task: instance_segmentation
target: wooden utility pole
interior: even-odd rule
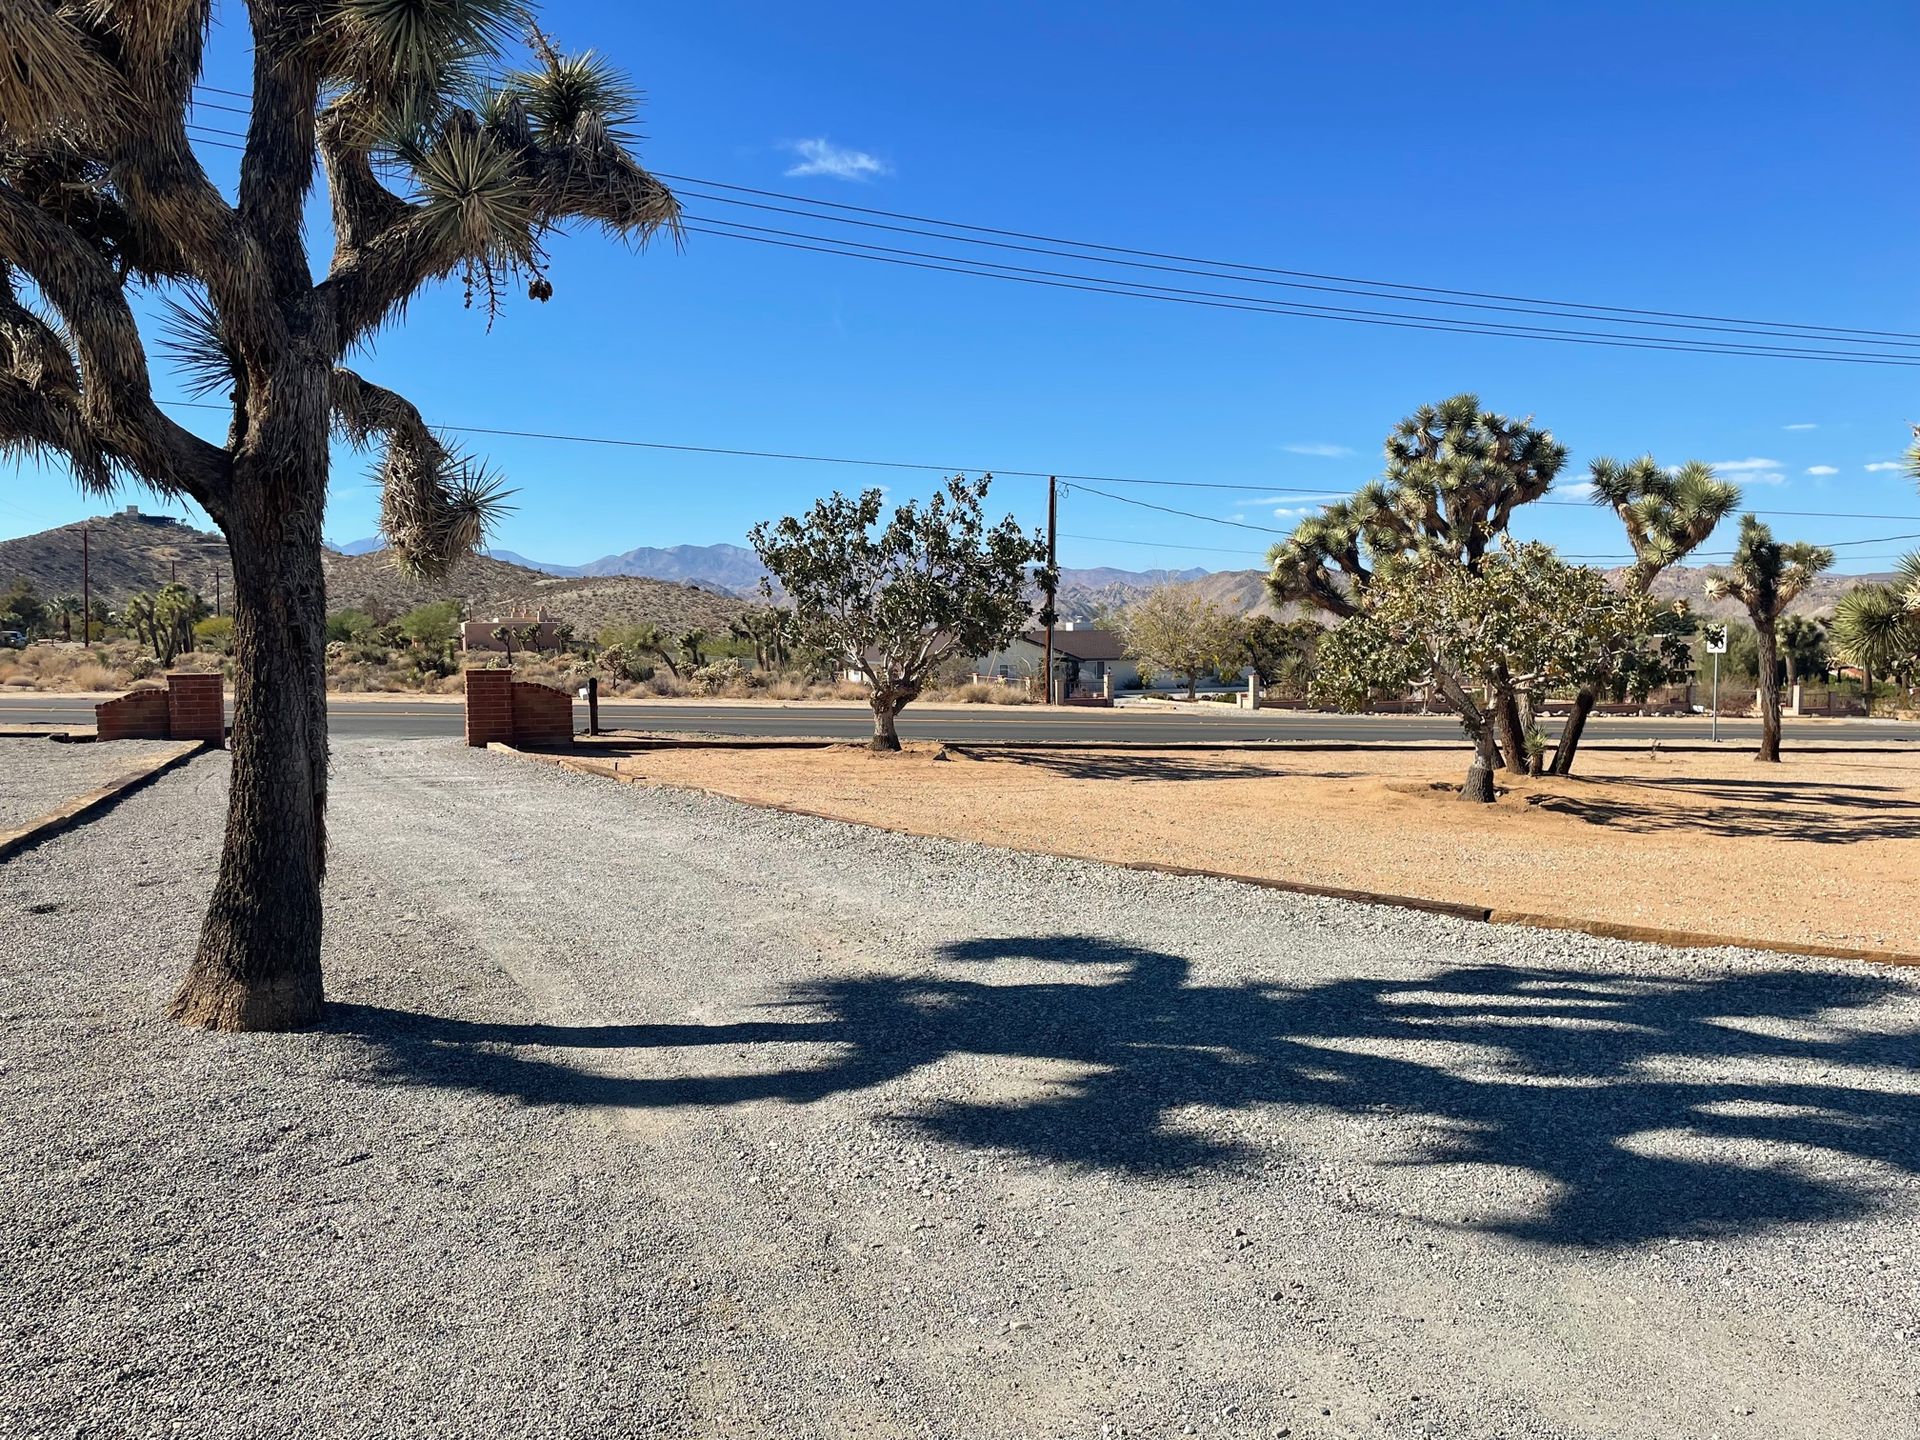
[[[91,639],[90,572],[90,527],[84,524],[82,528],[83,550],[83,648],[90,648]]]
[[[1054,653],[1054,629],[1057,618],[1056,610],[1057,588],[1056,565],[1057,541],[1057,478],[1050,475],[1048,479],[1047,568],[1046,599],[1042,618],[1045,626],[1044,685],[1044,704],[1055,704]]]
[[[219,617],[221,613],[221,595],[222,573],[221,567],[217,563],[214,568],[215,594],[214,616]]]

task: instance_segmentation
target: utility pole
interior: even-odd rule
[[[83,523],[82,531],[83,547],[83,648],[90,648],[91,641],[90,570],[90,527]]]
[[[1044,704],[1055,704],[1054,651],[1054,629],[1057,617],[1056,610],[1057,588],[1056,563],[1057,531],[1057,478],[1050,475],[1048,479],[1047,566],[1046,599],[1042,618],[1045,626],[1044,665]]]
[[[221,593],[222,569],[217,563],[214,568],[215,594],[214,616],[219,617],[221,613]]]

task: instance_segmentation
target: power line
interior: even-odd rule
[[[824,252],[881,260],[873,250],[976,268],[957,271],[987,278],[1048,277],[1060,288],[1105,287],[1107,293],[1199,303],[1204,299],[1242,302],[1238,305],[1216,304],[1210,308],[1238,308],[1408,328],[1597,344],[1620,348],[1667,349],[1682,353],[1770,355],[1777,358],[1818,359],[1847,363],[1920,365],[1920,357],[1907,351],[1885,356],[1798,347],[1738,344],[1738,337],[1764,337],[1855,346],[1903,347],[1920,340],[1919,333],[1815,325],[1804,322],[1743,320],[1734,317],[1539,299],[1498,293],[1432,287],[1226,261],[1210,261],[1168,253],[1079,241],[844,204],[661,171],[660,178],[797,203],[813,209],[795,209],[716,194],[693,197],[808,218],[832,224],[859,226],[972,245],[985,245],[1088,262],[1218,278],[1241,284],[1275,285],[1423,305],[1439,305],[1561,319],[1587,319],[1610,325],[1633,323],[1612,318],[1625,315],[1657,328],[1693,330],[1698,337],[1654,336],[1637,333],[1566,331],[1486,320],[1338,307],[1297,305],[1234,294],[1183,289],[1107,277],[1012,266],[973,257],[936,254],[707,217],[691,217],[730,229],[695,232],[774,244],[782,236],[790,249],[810,249],[809,241],[836,247]],[[1151,257],[1148,263],[975,238],[971,235],[1005,236],[1114,255]],[[821,210],[873,215],[970,233],[956,235],[825,214]],[[1214,266],[1256,273],[1235,275],[1193,266]],[[1456,296],[1462,299],[1432,299],[1427,296]],[[239,138],[237,132],[212,132]],[[1058,281],[1083,281],[1079,287]],[[1276,281],[1269,276],[1299,277]]]
[[[1834,335],[1874,336],[1920,342],[1920,333],[1820,325],[1802,322],[1746,319],[1719,315],[1545,299],[1493,292],[1421,285],[1247,263],[1215,260],[1138,248],[1068,239],[823,200],[656,170],[658,178],[701,185],[826,208],[1062,246],[1315,280],[1565,309],[1597,310],[1632,316],[1714,322],[1747,326],[1767,326],[1825,332]]]
[[[1599,338],[1599,332],[1558,332],[1541,328],[1438,318],[1398,318],[1401,312],[1356,311],[1348,307],[1323,307],[1239,296],[1238,300],[1202,298],[1219,292],[1172,292],[1171,288],[1002,265],[1007,274],[980,267],[996,263],[933,254],[924,259],[902,258],[927,252],[901,252],[895,255],[861,253],[884,248],[815,236],[816,244],[693,224],[685,226],[685,231],[787,249],[833,255],[917,269],[967,275],[1042,287],[1135,298],[1216,309],[1321,319],[1391,328],[1549,341],[1556,343],[1668,352],[1805,360],[1896,368],[1920,368],[1920,359],[1764,346],[1735,346],[1662,337]],[[1070,279],[1045,278],[1068,274]]]
[[[1429,305],[1567,319],[1585,319],[1613,325],[1628,323],[1607,314],[1566,308],[1544,308],[1537,304],[1506,304],[1497,302],[1423,298],[1379,289],[1234,274],[1229,271],[1124,259],[1108,259],[1067,250],[945,233],[941,231],[822,214],[809,210],[682,190],[683,197],[797,217],[815,221],[945,241],[1137,269],[1218,279],[1239,283]],[[1773,322],[1714,324],[1646,319],[1636,323],[1714,334],[1765,336],[1797,340],[1826,339],[1830,337],[1799,333],[1791,329],[1763,328]],[[1843,342],[1848,344],[1911,348],[1912,340],[1862,338]],[[695,216],[690,218],[758,230],[741,222]],[[794,234],[783,230],[770,230],[766,233]]]
[[[1236,484],[1021,469],[998,466],[941,464],[685,444],[616,437],[442,423],[437,428],[456,433],[731,457],[917,471],[945,474],[989,473],[999,477],[1041,479],[1053,476],[1099,495],[1093,484],[1219,490],[1247,495],[1258,490],[1277,495],[1321,496],[1329,493],[1327,487],[1291,487],[1254,483]],[[1801,518],[1860,519],[1920,522],[1920,515],[1760,509],[1755,514]],[[230,406],[208,401],[160,400],[168,408],[229,412]],[[1547,498],[1531,504],[1596,511],[1602,508],[1587,502]],[[1131,504],[1127,497],[1111,497]]]

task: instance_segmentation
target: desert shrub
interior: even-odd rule
[[[763,692],[768,698],[784,700],[798,700],[807,698],[811,688],[805,680],[787,676],[772,678],[765,684]]]
[[[133,658],[127,666],[127,672],[130,679],[134,681],[145,680],[155,675],[159,669],[158,662],[148,655],[140,655]]]
[[[231,616],[210,616],[196,623],[193,628],[196,644],[222,654],[229,653],[232,647],[234,622]]]
[[[727,657],[699,667],[688,678],[688,688],[693,694],[709,696],[730,692],[742,692],[750,688],[752,673],[739,658]]]

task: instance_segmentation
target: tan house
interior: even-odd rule
[[[504,652],[510,648],[515,652],[529,648],[536,651],[557,651],[563,647],[558,624],[542,610],[532,615],[497,616],[486,619],[472,619],[462,622],[460,629],[461,647],[466,652]],[[511,647],[493,633],[501,628],[512,632]]]

